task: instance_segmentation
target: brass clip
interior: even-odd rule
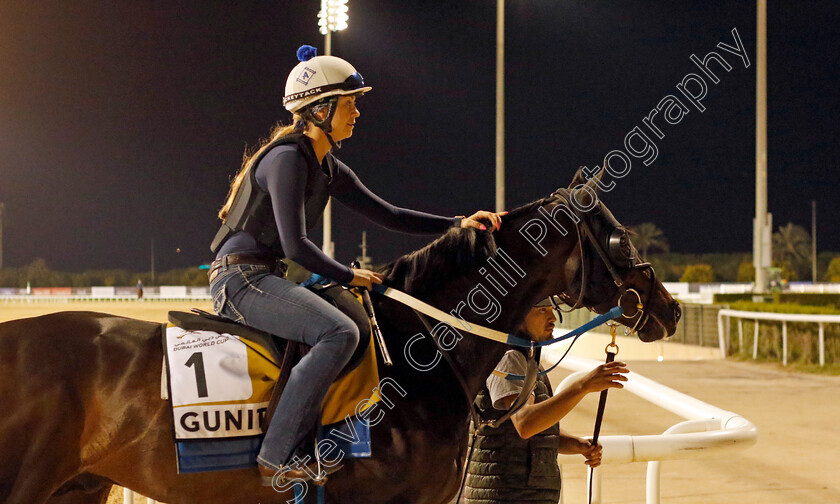
[[[610,327],[611,341],[605,348],[605,353],[611,353],[609,349],[614,348],[615,350],[613,355],[617,355],[619,352],[619,348],[616,343],[617,331],[617,325],[610,324],[609,327]]]

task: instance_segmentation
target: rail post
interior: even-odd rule
[[[819,339],[819,363],[821,367],[825,365],[825,346],[824,323],[819,321],[819,331],[818,335]]]
[[[788,345],[787,336],[787,321],[783,321],[782,328],[782,354],[783,366],[787,366],[787,349]]]

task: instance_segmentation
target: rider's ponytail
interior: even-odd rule
[[[244,153],[242,165],[239,171],[232,181],[225,203],[218,213],[218,217],[224,221],[233,203],[234,198],[242,182],[250,171],[253,162],[264,150],[268,145],[277,139],[293,133],[303,133],[309,125],[299,115],[294,114],[293,119],[293,123],[289,125],[276,124],[269,136],[261,141],[258,147],[250,152],[248,150]]]

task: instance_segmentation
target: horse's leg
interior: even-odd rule
[[[20,408],[12,414],[18,421],[4,423],[2,433],[10,450],[3,450],[7,460],[15,460],[16,464],[10,464],[3,472],[4,482],[12,482],[5,501],[6,504],[34,504],[43,502],[65,481],[73,477],[78,471],[78,439],[82,431],[81,411],[78,405],[64,396],[61,389],[56,387],[44,394],[29,407]],[[47,405],[55,410],[56,414],[41,415]]]
[[[80,472],[79,440],[83,435],[85,414],[82,396],[70,377],[79,373],[72,368],[78,364],[71,360],[74,356],[65,352],[61,342],[48,340],[50,334],[37,324],[27,324],[25,334],[17,334],[15,330],[21,326],[10,322],[0,326],[0,403],[6,412],[0,420],[0,450],[6,463],[0,464],[0,498],[6,504],[39,504],[45,502],[53,492]]]
[[[86,473],[78,476],[72,480],[66,483],[50,497],[46,504],[104,504],[106,503],[113,484],[110,480]]]

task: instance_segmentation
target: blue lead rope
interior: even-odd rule
[[[588,331],[620,316],[624,314],[621,306],[616,306],[604,314],[598,316],[591,321],[579,327],[560,337],[550,340],[542,342],[534,342],[513,336],[509,337],[524,342],[528,342],[528,348],[532,345],[535,347],[543,346],[561,341],[574,337],[575,339],[558,361],[547,370],[538,372],[538,376],[543,376],[549,373],[559,365],[569,352],[577,338]],[[511,381],[524,381],[527,376],[518,374],[504,373],[495,370],[492,372],[498,376],[503,375],[506,380]]]
[[[623,315],[623,310],[620,306],[616,306],[604,314],[599,315],[589,322],[557,338],[540,342],[535,342],[512,335],[508,336],[507,344],[517,346],[528,348],[532,346],[539,347],[550,345],[570,338],[578,336],[603,324],[618,317]]]

